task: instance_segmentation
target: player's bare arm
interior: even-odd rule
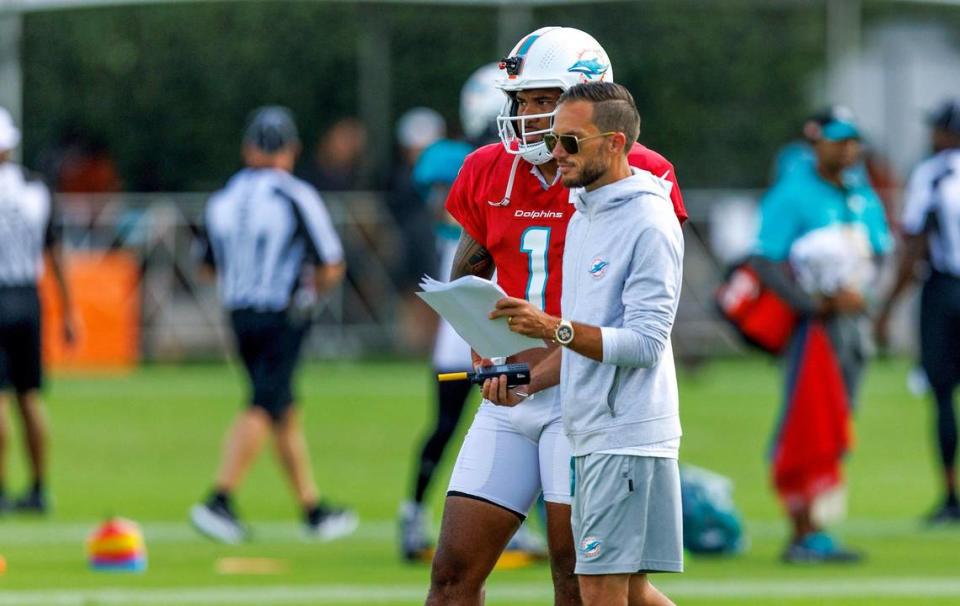
[[[913,282],[916,278],[916,265],[928,255],[928,244],[926,234],[905,236],[903,250],[897,265],[896,276],[893,287],[882,303],[874,323],[874,335],[880,347],[886,347],[889,341],[888,328],[890,316],[895,303]]]
[[[68,345],[73,345],[76,341],[76,331],[74,321],[74,312],[69,290],[63,269],[63,253],[61,244],[51,244],[46,249],[52,273],[54,277],[63,312],[63,340]]]
[[[492,278],[495,268],[491,253],[473,238],[464,230],[461,234],[451,269],[450,279],[454,280],[464,276],[473,275],[487,279]],[[471,349],[471,357],[475,368],[492,364],[489,360],[484,359]]]
[[[472,238],[465,230],[461,235],[451,270],[450,280],[454,280],[464,276],[473,275],[487,279],[492,277],[495,267],[491,253],[482,245]]]

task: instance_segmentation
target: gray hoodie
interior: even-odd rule
[[[653,444],[681,436],[677,385],[670,336],[680,296],[684,239],[665,186],[648,172],[634,170],[632,176],[590,192],[576,190],[570,194],[577,211],[570,221],[563,258],[562,315],[566,319],[602,328],[603,360],[602,364],[565,348],[562,359],[561,386],[564,425],[575,457],[610,449]]]

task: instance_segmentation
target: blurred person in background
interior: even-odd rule
[[[451,280],[470,274],[489,279],[496,273],[497,282],[510,297],[524,298],[553,316],[559,314],[563,249],[567,225],[573,211],[568,190],[561,184],[558,168],[542,138],[552,127],[557,101],[564,91],[581,82],[612,81],[613,70],[605,51],[591,35],[573,28],[545,27],[526,35],[501,62],[501,75],[496,84],[508,97],[497,123],[501,143],[484,146],[468,156],[447,197],[446,208],[463,228],[451,271]],[[575,554],[571,525],[570,446],[562,428],[558,389],[540,391],[535,399],[507,409],[485,401],[480,406],[458,456],[448,489],[438,547],[433,563],[427,604],[481,604],[486,579],[540,492],[546,502],[548,545],[556,604],[580,604],[580,592],[574,572]],[[671,197],[679,220],[687,218],[672,165],[659,154],[636,143],[627,158],[632,166],[655,175]],[[508,361],[534,364],[550,352],[548,348],[534,348],[513,356]],[[474,365],[490,365],[472,352]]]
[[[818,111],[804,121],[801,131],[801,138],[787,143],[776,153],[771,172],[771,184],[799,169],[808,170],[816,164],[815,144],[820,138],[824,125],[836,119],[852,120],[854,115],[851,109],[842,105],[832,105]],[[889,161],[872,148],[866,146],[862,151],[860,160],[846,170],[845,178],[868,183],[877,194],[882,202],[888,224],[893,226],[895,195],[899,187],[899,181]]]
[[[49,261],[63,308],[63,337],[68,345],[74,343],[73,311],[61,264],[61,246],[55,226],[51,195],[43,182],[12,161],[12,154],[22,137],[8,110],[0,107],[0,514],[11,509],[24,512],[46,513],[50,505],[46,485],[48,442],[47,424],[40,396],[42,381],[41,309],[37,286],[43,269],[45,256]],[[21,418],[31,481],[30,487],[22,497],[12,500],[5,491],[6,459],[8,436],[6,390],[12,388]]]
[[[326,130],[319,140],[311,161],[304,166],[301,177],[321,192],[355,190],[358,186],[359,169],[367,143],[367,129],[356,117],[348,117],[338,120]]]
[[[843,112],[820,124],[813,147],[815,162],[798,165],[776,182],[760,202],[759,235],[751,262],[761,281],[782,298],[799,318],[786,351],[784,408],[771,451],[773,483],[791,521],[792,535],[782,557],[785,562],[853,562],[861,555],[843,547],[821,528],[824,522],[842,515],[844,498],[841,462],[851,442],[851,413],[865,363],[870,353],[864,322],[868,299],[877,279],[877,259],[888,252],[892,243],[880,201],[867,182],[848,171],[860,160],[862,136],[850,113]]]
[[[114,193],[122,190],[122,182],[107,143],[98,136],[83,137],[73,136],[66,141],[60,158],[56,181],[57,191],[64,193]]]
[[[936,408],[936,433],[942,477],[943,500],[927,518],[930,523],[960,523],[960,505],[958,501],[956,465],[958,434],[954,395],[960,379],[960,99],[952,99],[943,103],[930,119],[933,156],[920,163],[914,170],[907,185],[902,219],[903,243],[894,285],[882,305],[875,326],[878,341],[886,344],[890,314],[897,299],[913,283],[918,264],[927,259],[930,267],[925,276],[920,305],[920,330],[921,364],[934,397]]]
[[[507,98],[494,86],[500,72],[497,62],[480,67],[468,78],[461,91],[460,116],[466,141],[444,138],[433,143],[421,154],[413,170],[413,183],[434,218],[437,252],[440,259],[439,279],[444,280],[448,278],[462,229],[444,207],[444,202],[466,156],[475,148],[497,140],[496,119]],[[411,499],[401,504],[400,519],[401,553],[407,561],[430,561],[433,543],[429,531],[429,517],[423,501],[442,456],[456,429],[472,389],[469,382],[435,382],[435,422],[430,434],[419,447]],[[432,356],[433,377],[440,373],[461,371],[472,366],[470,346],[441,318],[438,328]],[[545,545],[524,525],[512,538],[506,550],[523,552],[537,559],[545,555]]]
[[[392,262],[390,272],[400,295],[399,324],[402,328],[401,340],[406,349],[415,352],[427,351],[434,336],[435,315],[414,293],[421,276],[435,271],[438,262],[433,231],[433,217],[423,196],[424,192],[414,184],[413,171],[421,155],[430,145],[446,136],[447,129],[445,119],[435,110],[424,107],[415,107],[404,113],[397,122],[395,130],[399,156],[389,176],[386,199],[388,209],[398,229],[399,240],[394,244],[396,251],[390,258]]]
[[[326,540],[352,533],[358,522],[355,512],[321,501],[311,470],[309,452],[292,386],[303,340],[309,328],[309,312],[318,297],[336,287],[345,273],[341,243],[317,190],[291,174],[301,145],[291,112],[277,105],[256,109],[244,133],[242,151],[246,167],[231,178],[225,188],[213,194],[204,212],[207,244],[206,264],[217,273],[221,300],[229,313],[238,351],[248,376],[250,389],[249,406],[239,414],[226,435],[220,466],[207,501],[190,509],[190,520],[201,533],[222,542],[237,543],[247,538],[249,532],[237,516],[232,497],[272,432],[280,464],[291,484],[302,511],[306,536]]]
[[[396,125],[396,135],[400,156],[393,169],[388,186],[387,200],[388,208],[403,236],[402,266],[398,267],[395,276],[402,291],[412,290],[423,274],[434,270],[437,262],[432,231],[432,219],[428,206],[414,182],[413,171],[422,153],[435,142],[446,137],[446,124],[443,117],[432,108],[416,107],[402,114]]]

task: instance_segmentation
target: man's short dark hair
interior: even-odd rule
[[[615,131],[624,133],[626,137],[626,142],[623,153],[628,154],[633,144],[639,136],[641,119],[634,100],[630,92],[622,85],[610,82],[590,82],[575,85],[563,93],[558,101],[558,105],[568,101],[586,101],[593,104],[593,122],[601,132]]]

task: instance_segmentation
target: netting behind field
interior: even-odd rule
[[[201,279],[197,246],[205,194],[122,194],[105,196],[64,196],[60,199],[66,251],[92,253],[123,250],[133,254],[140,264],[140,359],[147,361],[223,358],[229,350],[229,335],[217,296],[215,282]],[[382,194],[371,192],[325,194],[325,199],[345,247],[349,269],[346,281],[323,301],[307,347],[308,355],[315,357],[355,357],[375,355],[420,355],[432,341],[433,324],[431,315],[415,308],[420,304],[406,290],[408,238],[388,210]],[[714,312],[712,295],[727,264],[747,251],[754,235],[754,208],[760,192],[752,190],[692,190],[685,193],[691,217],[684,229],[686,249],[683,291],[673,338],[677,358],[692,363],[712,355],[742,351],[742,345]]]

